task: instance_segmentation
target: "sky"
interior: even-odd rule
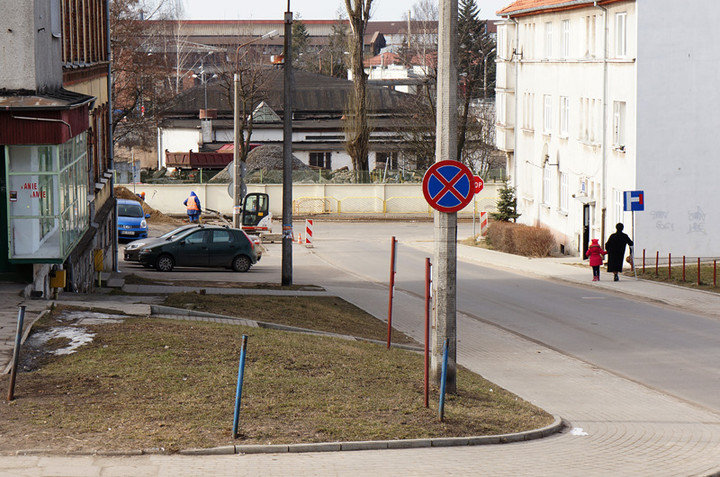
[[[185,0],[185,19],[251,19],[255,20],[270,19],[282,19],[283,13],[287,7],[287,0]],[[338,11],[344,10],[344,0],[291,0],[291,9],[303,19],[334,19],[338,17]],[[382,21],[400,20],[405,12],[412,8],[416,0],[374,0],[375,5],[371,20]],[[475,0],[481,11],[481,18],[496,18],[495,12],[513,1],[511,0]]]

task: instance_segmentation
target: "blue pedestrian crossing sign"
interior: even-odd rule
[[[644,191],[624,191],[624,211],[632,211],[632,212],[645,210],[644,197]]]

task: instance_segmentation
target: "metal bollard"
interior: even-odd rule
[[[242,335],[242,346],[238,372],[238,378],[236,392],[235,409],[234,414],[232,434],[234,439],[238,437],[239,413],[241,404],[241,400],[244,376],[245,361],[248,337],[247,335]]]
[[[20,305],[18,313],[18,321],[17,326],[15,347],[13,357],[10,381],[7,400],[11,402],[14,398],[14,390],[15,386],[17,369],[19,362],[21,344],[25,311],[25,305]]]

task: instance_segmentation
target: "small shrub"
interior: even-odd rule
[[[487,243],[494,249],[507,253],[511,253],[531,257],[547,257],[556,246],[554,237],[548,228],[522,225],[505,222],[492,222],[489,227],[486,239]]]

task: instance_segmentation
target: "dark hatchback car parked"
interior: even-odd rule
[[[191,229],[202,227],[197,224],[187,224],[166,233],[156,238],[150,238],[133,241],[126,245],[124,249],[124,260],[127,262],[138,261],[140,260],[139,256],[141,249],[151,247],[149,246],[171,240],[185,233]]]
[[[255,251],[255,244],[242,230],[218,226],[200,226],[196,229],[192,229],[187,232],[158,243],[149,244],[141,249],[139,255],[140,261],[143,265],[155,267],[158,271],[169,272],[175,267],[227,267],[239,272],[247,272],[258,260],[258,256]]]

